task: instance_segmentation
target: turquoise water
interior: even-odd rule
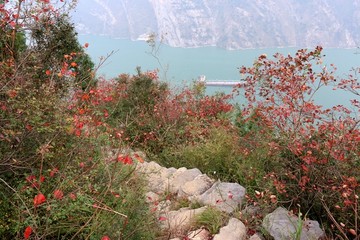
[[[87,51],[94,61],[98,64],[100,57],[105,57],[113,51],[115,51],[102,66],[98,71],[98,75],[103,75],[107,78],[111,78],[123,73],[134,74],[137,66],[141,66],[142,71],[160,69],[160,78],[168,82],[173,86],[177,86],[190,83],[201,75],[205,75],[207,80],[240,80],[240,75],[237,69],[242,66],[251,66],[256,58],[262,54],[266,54],[270,56],[277,52],[284,54],[294,54],[297,48],[275,48],[263,49],[229,50],[221,49],[214,47],[190,48],[175,48],[161,44],[155,58],[150,54],[151,48],[145,41],[133,41],[122,39],[113,39],[103,36],[80,35],[79,40],[83,45],[86,41],[90,44]],[[324,49],[324,64],[328,65],[332,63],[338,68],[337,74],[339,77],[345,77],[353,67],[360,67],[360,55],[356,49]],[[343,104],[349,106],[347,103],[350,98],[355,98],[355,96],[345,92],[335,92],[330,89],[325,89],[320,95],[317,100],[321,104],[327,107],[338,104]],[[208,87],[208,92],[214,92],[219,91],[230,92],[232,88],[226,87]]]

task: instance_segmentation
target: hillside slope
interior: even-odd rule
[[[259,0],[243,0],[239,1],[229,0],[88,0],[79,0],[78,8],[73,17],[81,34],[102,34],[120,38],[138,39],[149,33],[156,33],[164,38],[165,43],[177,47],[217,46],[229,49],[291,46],[300,47],[320,45],[327,47],[355,47],[360,45],[360,0],[345,1],[341,0],[271,0],[267,1]]]

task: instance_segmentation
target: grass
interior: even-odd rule
[[[210,233],[214,235],[215,234],[219,232],[220,228],[226,224],[229,219],[229,216],[223,212],[222,212],[214,207],[208,207],[204,212],[197,216],[196,220],[195,221],[194,227],[201,228],[199,227],[204,227],[209,230]]]

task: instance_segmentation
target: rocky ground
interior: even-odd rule
[[[263,218],[261,225],[262,232],[250,232],[245,225],[238,217],[241,213],[256,214],[253,206],[246,206],[246,202],[245,198],[246,188],[236,183],[216,181],[201,173],[199,169],[176,168],[165,168],[154,162],[140,161],[136,167],[136,173],[140,174],[146,178],[148,183],[148,191],[146,195],[147,201],[152,211],[156,212],[159,224],[164,231],[168,234],[168,239],[182,239],[203,240],[208,239],[221,240],[266,239],[273,237],[276,240],[284,240],[291,239],[308,240],[319,239],[324,233],[320,227],[318,222],[309,220],[304,220],[293,214],[285,209],[280,207]],[[209,208],[220,210],[223,214],[227,215],[229,220],[223,225],[217,233],[211,234],[209,230],[205,226],[194,230],[196,219]]]

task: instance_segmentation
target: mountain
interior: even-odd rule
[[[319,45],[326,47],[355,47],[360,45],[360,0],[225,0],[79,0],[77,9],[73,15],[79,34],[108,35],[115,38],[143,39],[147,34],[154,33],[163,38],[164,43],[177,47],[217,46],[229,49],[273,47],[303,47]]]

